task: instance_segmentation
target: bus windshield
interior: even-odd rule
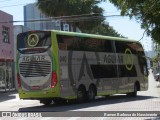
[[[20,53],[25,54],[34,53],[38,53],[36,52],[41,53],[47,51],[49,47],[50,49],[51,45],[51,33],[47,31],[43,32],[45,31],[41,32],[43,31],[37,31],[35,32],[26,32],[22,33],[17,36],[17,49]]]

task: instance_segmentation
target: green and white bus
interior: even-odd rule
[[[19,97],[22,99],[33,99],[40,100],[40,102],[45,104],[49,104],[53,101],[56,103],[64,102],[71,99],[76,99],[80,102],[89,101],[95,100],[95,96],[106,96],[116,94],[125,94],[133,96],[137,96],[137,91],[143,91],[148,89],[148,74],[147,65],[144,52],[142,46],[139,42],[125,38],[111,37],[107,36],[79,33],[59,31],[52,30],[50,31],[31,31],[20,33],[17,37],[17,59],[16,64],[18,85]]]

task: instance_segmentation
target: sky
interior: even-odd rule
[[[106,20],[109,24],[111,26],[120,34],[130,39],[134,39],[138,41],[139,40],[142,38],[144,31],[145,30],[141,29],[140,23],[136,22],[136,20],[135,19],[131,19],[131,21],[129,17],[107,17]],[[0,0],[0,10],[1,10],[10,14],[13,15],[13,19],[14,21],[18,21],[22,20],[23,22],[23,6],[28,4],[36,2],[36,0]],[[99,5],[104,9],[104,14],[105,16],[112,15],[120,15],[120,11],[110,3],[108,2],[104,2]],[[150,51],[151,49],[152,41],[151,43],[151,38],[145,35],[141,41],[139,42],[141,42],[143,46],[146,51]],[[14,25],[23,25],[23,23],[14,23]]]

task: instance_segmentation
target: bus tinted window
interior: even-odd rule
[[[144,67],[147,68],[146,64],[147,65],[144,52],[142,45],[138,43],[132,42],[125,42],[121,41],[117,41],[115,42],[116,48],[116,52],[119,53],[132,54],[136,54],[138,58],[138,62],[140,67],[140,69],[142,73],[143,75],[144,73]],[[124,71],[120,73],[122,74],[120,75],[125,76],[126,76],[125,73],[128,73],[129,76],[136,76],[136,72],[135,74],[134,70],[135,72],[134,68],[130,71],[129,71],[123,72],[126,70],[128,69],[123,69],[123,67],[120,67],[121,70],[119,71]],[[130,49],[130,52],[126,52],[127,47],[128,48]]]
[[[125,50],[128,48],[131,50],[132,54],[137,54],[139,52],[143,51],[143,49],[141,45],[137,43],[133,42],[126,42],[120,41],[116,41],[115,44],[116,48],[116,52],[119,53],[125,53]]]
[[[61,35],[57,35],[57,39],[59,48],[60,50],[64,50],[79,51],[89,51],[104,52],[113,52],[112,41],[108,40],[98,39],[94,38],[82,37],[69,36]]]
[[[131,70],[126,69],[126,66],[124,65],[118,65],[119,70],[118,74],[119,72],[119,77],[137,77],[137,74],[136,69],[134,64]]]
[[[113,78],[117,77],[117,66],[115,65],[91,65],[91,68],[94,78]]]
[[[140,68],[142,74],[144,74],[145,70],[144,72],[145,68],[147,71],[146,71],[148,75],[147,64],[147,62],[145,57],[144,52],[139,52],[138,56],[138,60]]]
[[[22,33],[17,36],[17,48],[19,51],[19,52],[23,53],[32,52],[30,51],[24,50],[24,48],[34,48],[39,47],[37,48],[42,47],[43,47],[47,48],[51,46],[51,33],[49,32],[43,32],[40,31],[36,32],[28,32]],[[43,49],[38,49],[38,51],[42,51],[40,50],[44,51],[46,49],[41,50]],[[36,51],[36,49],[33,50]]]

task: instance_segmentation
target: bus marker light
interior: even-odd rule
[[[38,86],[32,86],[31,88],[34,90],[40,89],[40,87]]]
[[[17,75],[18,87],[22,87],[21,86],[20,74],[18,72]]]
[[[58,81],[57,80],[57,76],[56,72],[53,72],[52,75],[52,79],[51,88],[54,88],[56,85]]]

